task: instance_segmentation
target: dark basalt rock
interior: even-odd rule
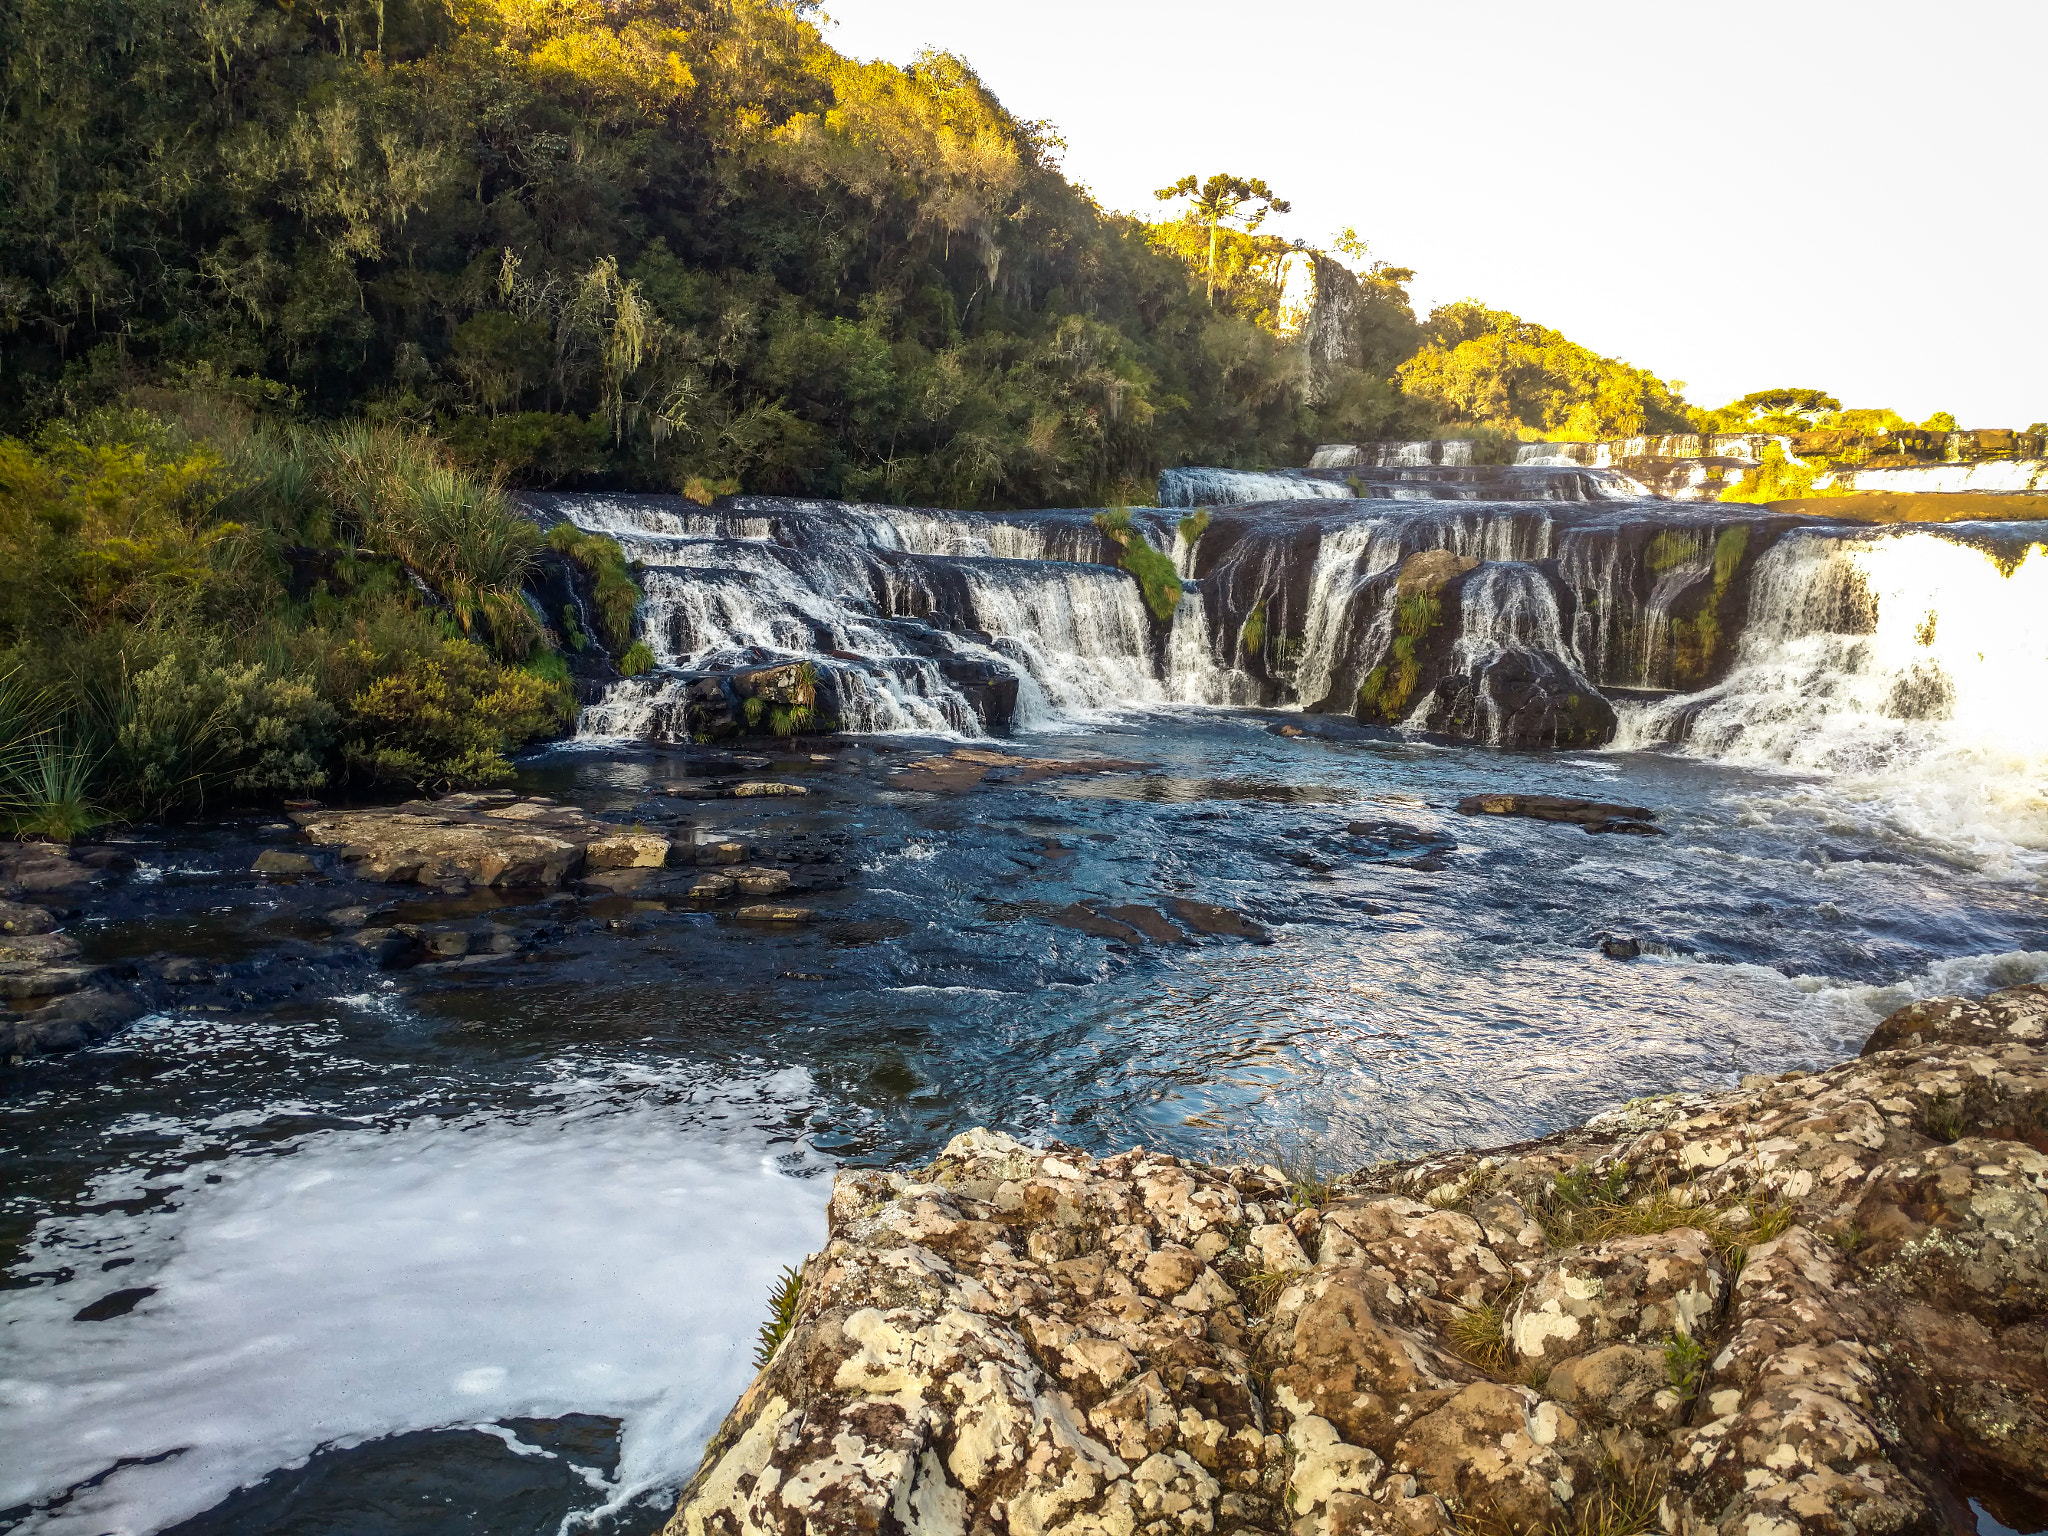
[[[1612,740],[1618,723],[1612,705],[1564,662],[1547,653],[1514,646],[1502,648],[1465,672],[1439,679],[1422,720],[1426,729],[1455,738],[1510,748],[1596,748]]]

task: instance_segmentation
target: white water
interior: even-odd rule
[[[1445,440],[1441,441],[1389,441],[1353,444],[1328,444],[1319,446],[1313,454],[1309,467],[1318,469],[1368,466],[1381,467],[1467,466],[1473,463],[1473,442],[1469,440]]]
[[[1622,749],[1677,739],[1688,753],[1751,765],[1827,774],[1830,797],[1863,801],[1890,825],[1994,871],[2020,875],[2048,868],[2048,593],[2048,550],[2035,543],[2007,574],[1992,555],[1949,533],[1906,528],[1860,535],[1818,531],[1789,536],[1760,561],[1735,668],[1722,684],[1704,693],[1622,708]]]
[[[1350,499],[1354,493],[1343,483],[1306,475],[1298,470],[1251,471],[1202,467],[1168,468],[1159,475],[1159,505],[1178,508],[1313,499]]]
[[[0,1294],[8,1357],[0,1383],[0,1507],[35,1504],[20,1533],[146,1533],[211,1508],[232,1491],[316,1452],[407,1431],[581,1412],[623,1419],[622,1459],[607,1505],[680,1484],[751,1370],[751,1348],[775,1271],[819,1245],[828,1180],[782,1172],[749,1107],[786,1115],[813,1094],[800,1070],[750,1082],[657,1083],[627,1068],[564,1078],[543,1110],[436,1118],[306,1135],[155,1175],[141,1170],[104,1177],[79,1205],[134,1199],[146,1185],[167,1200],[138,1215],[113,1210],[45,1219],[35,1232],[23,1268],[96,1270],[108,1257],[134,1260],[92,1283],[37,1287]],[[83,1302],[119,1287],[157,1288],[120,1319],[80,1323],[69,1317]],[[198,1146],[222,1139],[223,1125],[149,1125]],[[206,1029],[163,1019],[138,1029]]]
[[[1954,493],[2020,493],[2048,491],[2048,460],[2007,459],[1967,463],[1945,463],[1911,467],[1845,470],[1815,478],[1815,489],[1835,487],[1861,492]]]

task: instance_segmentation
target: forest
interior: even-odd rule
[[[714,496],[742,490],[961,506],[1113,506],[1145,502],[1164,464],[1299,464],[1317,442],[1435,435],[1608,436],[1686,426],[1688,409],[1670,384],[1469,300],[1416,318],[1403,269],[1376,262],[1345,232],[1359,293],[1340,376],[1309,391],[1281,289],[1298,247],[1224,215],[1191,176],[1163,192],[1158,222],[1105,210],[1062,175],[1058,132],[1005,110],[963,60],[933,52],[904,68],[839,55],[806,0],[9,0],[0,9],[0,547],[15,574],[0,608],[0,812],[17,830],[65,837],[97,822],[351,785],[426,790],[504,776],[510,752],[573,718],[566,654],[590,640],[521,596],[546,549],[506,498],[516,488],[599,487]],[[611,654],[626,658],[634,591],[616,547],[587,538],[555,551],[611,597]]]

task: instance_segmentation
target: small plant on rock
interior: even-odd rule
[[[1690,1400],[1696,1393],[1703,1378],[1708,1357],[1707,1348],[1691,1335],[1680,1333],[1672,1336],[1665,1346],[1664,1355],[1667,1378],[1682,1400]]]
[[[1923,1117],[1927,1134],[1937,1141],[1951,1144],[1962,1138],[1965,1129],[1962,1097],[1958,1094],[1945,1091],[1936,1094],[1929,1102]]]
[[[1500,1374],[1507,1369],[1510,1357],[1505,1331],[1505,1298],[1498,1298],[1465,1311],[1452,1320],[1447,1330],[1447,1337],[1456,1351],[1471,1363],[1492,1374]]]
[[[757,1371],[766,1367],[794,1323],[801,1295],[802,1279],[800,1270],[794,1266],[785,1266],[771,1288],[769,1299],[769,1315],[759,1329],[754,1359]]]

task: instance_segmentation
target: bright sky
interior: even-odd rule
[[[1189,172],[1263,176],[1295,209],[1266,228],[1326,246],[1337,229],[1355,224],[1377,258],[1417,269],[1417,308],[1468,295],[1559,329],[1576,341],[1686,383],[1688,399],[1710,406],[1765,386],[1821,386],[1851,405],[1889,406],[1916,420],[1947,409],[1965,426],[2023,426],[2048,418],[2048,296],[2041,278],[2048,239],[2048,4],[1990,0],[1728,0],[1707,8],[1661,0],[1297,0],[1287,5],[1151,0],[826,0],[829,39],[844,53],[905,63],[926,45],[961,53],[1017,116],[1052,120],[1069,142],[1066,171],[1111,207],[1158,214],[1151,192]]]

